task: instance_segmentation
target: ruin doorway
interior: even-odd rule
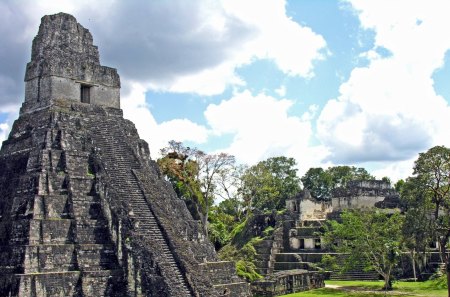
[[[82,84],[81,86],[80,95],[80,99],[82,103],[86,103],[90,104],[90,92],[91,86]]]
[[[305,243],[303,238],[301,239],[300,240],[300,247],[298,248],[303,249],[305,248]]]

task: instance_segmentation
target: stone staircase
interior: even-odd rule
[[[361,263],[360,265],[356,265],[351,269],[342,273],[336,272],[338,271],[333,271],[330,276],[331,281],[332,280],[379,280],[380,276],[376,271],[372,270],[368,271],[364,271],[364,267]],[[339,256],[337,256],[337,265],[342,266],[344,254]]]
[[[170,282],[169,288],[172,292],[172,296],[193,296],[185,278],[177,262],[162,228],[159,224],[155,216],[147,199],[144,195],[132,170],[141,168],[141,167],[134,153],[126,141],[126,137],[120,128],[115,126],[116,123],[106,121],[97,121],[92,124],[94,146],[100,148],[100,155],[105,167],[106,172],[112,172],[109,175],[113,185],[120,185],[120,188],[113,188],[124,202],[129,205],[132,212],[131,216],[135,221],[135,232],[155,243],[153,247],[158,250],[158,264],[164,277]]]
[[[155,295],[180,297],[197,296],[251,296],[248,284],[235,277],[234,265],[227,263],[218,263],[213,246],[206,242],[182,201],[175,196],[171,187],[158,175],[158,168],[150,161],[147,144],[139,139],[133,123],[123,120],[121,110],[74,104],[63,101],[56,110],[43,110],[21,116],[14,124],[14,136],[4,142],[0,156],[0,191],[3,200],[0,204],[0,231],[0,257],[0,296],[92,297],[103,296],[113,297]],[[219,274],[228,274],[213,282],[210,276],[217,272],[221,266]],[[105,174],[97,175],[98,164]],[[208,268],[201,269],[199,263],[206,263]],[[98,152],[93,160],[92,148]]]

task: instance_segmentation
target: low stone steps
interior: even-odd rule
[[[340,274],[333,272],[330,276],[330,280],[379,280],[379,274],[377,273],[370,274],[366,273],[350,272]]]
[[[293,253],[279,253],[275,254],[275,261],[280,262],[309,262],[316,263],[321,261],[323,255],[339,255],[335,253],[327,253],[321,252],[323,253],[305,252],[295,252]]]
[[[357,265],[357,266],[348,271],[347,271],[340,273],[336,271],[331,272],[330,279],[333,280],[377,280],[381,277],[380,276],[377,272],[373,270],[371,271],[364,271],[364,269],[363,265]],[[338,258],[338,265],[343,261]]]
[[[270,254],[272,249],[273,244],[273,240],[263,240],[259,241],[254,244],[253,245],[258,255],[259,254]]]

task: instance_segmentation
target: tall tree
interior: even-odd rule
[[[448,296],[450,297],[450,258],[447,247],[450,237],[450,149],[443,146],[436,146],[423,153],[419,153],[419,158],[415,161],[413,173],[421,185],[422,189],[421,196],[429,199],[433,209],[430,215],[434,235],[438,242],[439,251],[442,260],[445,264],[447,277],[448,290]]]
[[[274,157],[258,163],[247,169],[243,176],[243,193],[246,203],[254,209],[258,209],[263,211],[276,209],[279,210],[284,208],[286,199],[292,197],[300,191],[300,180],[297,174],[296,162],[293,158],[281,157]]]
[[[399,261],[401,253],[401,237],[402,223],[403,219],[401,215],[397,213],[391,215],[371,210],[353,210],[351,211],[345,211],[341,216],[342,222],[331,221],[324,235],[325,242],[337,251],[346,254],[344,269],[349,269],[359,264],[363,264],[367,270],[375,270],[383,277],[385,284],[384,288],[388,290],[392,289],[392,277],[395,267]]]
[[[188,207],[193,214],[194,218],[198,216],[202,223],[204,233],[208,237],[208,220],[209,210],[213,203],[217,191],[221,174],[226,171],[235,164],[235,157],[224,153],[214,154],[207,154],[197,149],[186,147],[181,142],[170,141],[169,146],[161,150],[162,158],[157,161],[161,170],[172,184],[177,194],[187,202]]]
[[[230,166],[220,171],[217,180],[217,196],[221,198],[222,202],[218,206],[226,213],[235,216],[238,222],[242,221],[244,218],[244,214],[246,210],[246,206],[244,202],[243,189],[244,185],[243,180],[243,176],[248,168],[246,165],[233,165],[235,166]]]
[[[427,257],[426,254],[429,244],[433,239],[433,225],[430,216],[433,212],[433,205],[428,192],[424,191],[425,187],[422,179],[415,177],[410,177],[404,181],[398,182],[396,186],[399,190],[403,208],[405,215],[405,221],[403,225],[403,235],[405,246],[408,249],[412,262],[414,278],[417,279],[416,265],[420,270],[425,266]]]

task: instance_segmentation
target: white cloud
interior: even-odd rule
[[[204,113],[213,134],[219,135],[230,134],[234,135],[232,143],[225,151],[234,155],[242,162],[252,164],[270,157],[283,155],[296,158],[302,172],[306,171],[314,162],[320,163],[317,156],[322,156],[327,152],[321,147],[310,147],[309,143],[312,133],[310,120],[316,106],[305,112],[306,116],[290,116],[288,112],[294,102],[286,99],[279,100],[264,94],[252,95],[248,90],[235,94],[229,100],[225,100],[218,104],[210,104]]]
[[[235,73],[238,68],[261,59],[273,60],[280,70],[289,75],[308,77],[313,76],[313,62],[322,59],[326,44],[325,40],[309,28],[295,22],[286,15],[285,2],[280,0],[248,1],[194,1],[174,0],[169,2],[138,0],[130,2],[100,0],[94,2],[86,0],[79,1],[69,0],[54,1],[44,0],[29,2],[6,0],[0,4],[0,28],[5,46],[0,48],[0,57],[9,64],[0,70],[0,85],[3,86],[0,101],[0,111],[5,112],[6,105],[15,107],[23,94],[23,68],[28,59],[31,42],[37,31],[40,18],[44,15],[57,13],[61,11],[73,14],[81,24],[92,32],[95,44],[99,46],[102,64],[118,68],[124,88],[130,87],[130,93],[123,92],[122,107],[126,116],[134,121],[142,137],[149,142],[154,153],[170,139],[175,138],[180,141],[205,142],[208,133],[206,128],[185,119],[177,119],[163,123],[157,123],[145,101],[145,92],[150,90],[207,95],[221,94],[228,86],[245,86],[246,82]]]
[[[401,171],[408,175],[405,164],[414,159],[418,152],[426,150],[431,146],[439,144],[449,145],[448,128],[450,124],[450,109],[446,100],[434,92],[432,76],[434,71],[443,65],[444,55],[450,48],[450,39],[446,38],[445,28],[450,27],[450,20],[446,13],[450,7],[447,1],[435,1],[431,3],[422,1],[370,1],[350,0],[359,17],[362,28],[375,31],[375,43],[373,48],[361,55],[369,60],[369,66],[356,68],[352,72],[349,79],[341,85],[339,98],[329,101],[323,109],[318,120],[318,135],[323,144],[330,150],[330,160],[337,163],[355,163],[369,161],[405,161],[398,165],[388,165],[389,171],[397,175]],[[379,48],[384,48],[392,54],[384,58],[375,51]],[[410,163],[409,168],[414,164]]]
[[[393,183],[396,183],[399,179],[404,179],[409,176],[412,176],[413,172],[413,164],[416,159],[415,157],[406,160],[394,162],[381,162],[378,169],[376,169],[371,172],[376,178],[380,179],[386,176],[390,178]]]
[[[213,95],[220,94],[229,86],[245,86],[245,82],[236,73],[236,69],[246,64],[250,64],[256,60],[265,59],[273,60],[280,70],[289,75],[296,76],[309,77],[313,75],[313,62],[325,58],[322,52],[326,47],[326,42],[321,36],[313,32],[310,28],[302,26],[287,17],[285,9],[285,1],[233,1],[228,0],[219,2],[198,2],[189,8],[196,10],[191,13],[187,28],[179,28],[179,41],[171,37],[167,42],[164,38],[158,47],[159,39],[151,36],[140,42],[139,46],[145,49],[146,42],[150,42],[152,48],[148,48],[146,52],[138,52],[144,59],[153,60],[143,72],[147,74],[145,81],[152,90],[176,92],[188,92],[203,95]],[[157,60],[152,57],[147,57],[149,52],[163,57]],[[165,62],[159,73],[151,70],[160,68],[158,64]],[[171,8],[170,13],[178,13]],[[168,19],[164,16],[158,16],[162,19]],[[172,72],[166,74],[167,69]]]
[[[10,128],[8,124],[6,123],[0,123],[0,142],[6,139],[8,135]]]
[[[303,26],[293,21],[291,18],[287,17],[285,7],[286,4],[284,0],[278,0],[274,1],[264,0],[241,1],[237,0],[226,0],[222,2],[227,12],[254,27],[259,33],[256,38],[249,40],[244,46],[244,51],[241,59],[248,63],[255,59],[269,59],[273,60],[280,70],[287,74],[295,76],[309,77],[313,75],[313,61],[324,59],[326,43],[323,37],[314,32],[308,27]]]
[[[191,141],[200,144],[206,142],[208,134],[206,128],[187,119],[175,119],[170,121],[162,122],[159,126],[159,133],[162,139],[166,134],[169,139],[167,140],[172,140],[172,139],[183,142],[186,141]]]
[[[156,159],[159,155],[159,150],[167,145],[168,141],[173,140],[182,142],[189,141],[197,143],[203,143],[207,138],[208,132],[206,128],[191,121],[186,119],[177,119],[163,122],[158,124],[152,114],[146,103],[145,96],[146,87],[138,83],[134,83],[127,86],[129,90],[127,95],[121,99],[124,117],[130,119],[135,124],[141,138],[147,141],[150,147],[152,157]]]
[[[322,52],[326,46],[324,39],[310,29],[291,20],[286,14],[284,1],[224,1],[194,1],[174,0],[169,2],[138,0],[130,2],[100,0],[94,2],[86,0],[81,1],[67,0],[55,1],[45,0],[29,2],[7,0],[0,4],[0,28],[5,46],[0,52],[0,56],[11,58],[20,55],[21,63],[25,63],[24,58],[25,49],[29,49],[32,37],[36,34],[40,18],[45,14],[52,14],[62,11],[73,14],[82,25],[90,29],[99,48],[103,62],[107,65],[118,68],[123,80],[137,81],[146,87],[154,90],[176,92],[186,92],[208,95],[220,94],[229,86],[241,86],[245,84],[236,73],[236,69],[259,59],[271,59],[286,74],[307,77],[313,75],[313,62],[323,58]],[[7,82],[11,75],[7,68],[0,70],[1,82]],[[23,92],[21,86],[15,85],[7,92],[16,94]],[[16,71],[12,80],[14,82],[24,73]]]

